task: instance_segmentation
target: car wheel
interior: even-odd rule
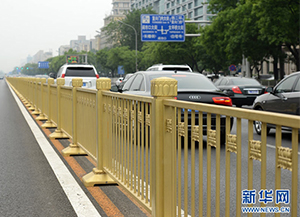
[[[262,122],[260,121],[254,121],[254,128],[257,134],[260,135],[261,135],[262,127]],[[270,130],[269,126],[268,128],[267,126],[267,136],[269,134]],[[261,110],[263,109],[259,108],[255,110],[260,110],[263,111]]]

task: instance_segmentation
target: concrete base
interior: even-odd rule
[[[56,131],[49,135],[50,140],[51,139],[67,139],[70,137],[68,136],[60,130],[54,130]]]
[[[93,187],[94,185],[101,184],[117,184],[110,176],[103,171],[101,170],[96,169],[98,168],[93,168],[93,171],[84,176],[83,176],[82,180],[84,185],[87,187]]]
[[[31,114],[35,115],[39,115],[41,113],[37,110],[34,110]]]
[[[48,120],[48,119],[44,114],[40,114],[37,118],[34,119],[39,120],[41,121],[44,120]]]
[[[85,151],[77,145],[76,145],[72,143],[73,144],[71,144],[66,148],[62,150],[62,155],[64,156],[79,155],[87,155]]]
[[[40,126],[43,128],[54,128],[57,126],[50,121],[46,121],[43,125]]]

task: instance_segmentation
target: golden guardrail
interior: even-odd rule
[[[173,79],[163,78],[154,79],[151,83],[151,97],[144,97],[110,92],[111,80],[103,77],[97,80],[97,90],[82,89],[82,79],[76,79],[72,81],[73,88],[64,86],[64,79],[58,79],[55,85],[53,79],[48,79],[48,84],[44,84],[42,80],[31,78],[7,78],[7,80],[27,107],[37,110],[48,119],[44,127],[57,127],[56,131],[49,138],[72,138],[72,144],[62,152],[66,155],[89,154],[97,163],[97,167],[83,178],[83,183],[87,186],[92,186],[98,184],[117,183],[130,193],[138,202],[154,216],[233,216],[232,210],[234,206],[236,216],[241,216],[243,207],[253,208],[253,204],[242,204],[242,189],[270,189],[267,173],[271,173],[274,177],[275,190],[280,190],[283,185],[290,190],[290,215],[296,217],[298,213],[299,190],[298,184],[299,180],[298,169],[300,117],[296,116],[221,106],[181,101],[173,99],[177,94],[177,81]],[[275,159],[271,159],[267,152],[267,124],[276,125]],[[291,142],[290,147],[282,147],[281,126],[291,127]],[[262,121],[262,132],[259,140],[254,140],[253,133],[253,121]],[[247,121],[247,138],[242,137],[242,121]],[[282,183],[282,174],[291,177],[291,183]],[[232,134],[230,130],[232,117],[234,117],[236,133]],[[222,133],[227,139],[225,148],[220,147]],[[274,164],[274,171],[267,170],[267,159]],[[242,151],[242,139],[246,139],[248,143],[248,149]],[[284,208],[285,204],[277,203],[273,206],[279,209]],[[221,126],[226,120],[226,131],[222,132]],[[253,183],[254,177],[259,177],[261,183]],[[267,208],[265,203],[260,201],[259,208]],[[206,144],[203,139],[205,130],[207,134]],[[221,180],[221,172],[224,173],[225,180]],[[242,182],[243,177],[247,178],[247,183]],[[235,184],[235,193],[230,189]],[[243,167],[246,161],[248,167]],[[265,212],[260,214],[265,217]],[[223,194],[225,199],[221,201]],[[280,216],[279,212],[274,216]]]

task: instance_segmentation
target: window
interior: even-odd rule
[[[167,3],[167,9],[171,8],[170,7],[170,3]]]
[[[275,91],[276,93],[280,93],[291,92],[292,90],[293,85],[295,81],[296,76],[292,76],[290,77],[285,80],[280,84],[277,87]]]
[[[134,75],[130,77],[127,81],[127,83],[126,81],[124,85],[122,89],[124,92],[125,90],[128,91],[131,84],[135,77]]]
[[[94,69],[91,67],[70,67],[66,69],[65,77],[66,76],[67,77],[68,76],[73,77],[71,76],[80,77],[95,77],[96,75]]]
[[[189,3],[188,5],[188,9],[191,9],[193,7],[193,3]]]
[[[129,91],[140,91],[140,87],[143,85],[141,85],[143,81],[144,80],[142,75],[137,75],[132,83],[131,87],[130,87]]]
[[[300,78],[299,78],[295,87],[294,92],[300,92]]]
[[[203,15],[203,7],[202,7],[195,9],[195,16],[198,16]]]
[[[180,13],[180,8],[177,8],[176,12],[177,10],[177,13]]]
[[[228,83],[228,80],[224,78],[220,83],[220,85],[224,85]]]

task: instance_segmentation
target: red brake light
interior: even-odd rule
[[[176,97],[173,98],[177,100],[177,95]]]
[[[232,106],[232,102],[231,98],[227,97],[214,97],[212,98],[214,102],[214,103],[228,106]]]
[[[97,73],[96,76],[97,80],[99,77],[99,75]]]
[[[65,76],[65,74],[62,74],[62,78],[66,77]]]
[[[234,86],[233,88],[232,86],[232,91],[235,93],[239,94],[243,94],[242,93],[239,87],[238,86]]]

